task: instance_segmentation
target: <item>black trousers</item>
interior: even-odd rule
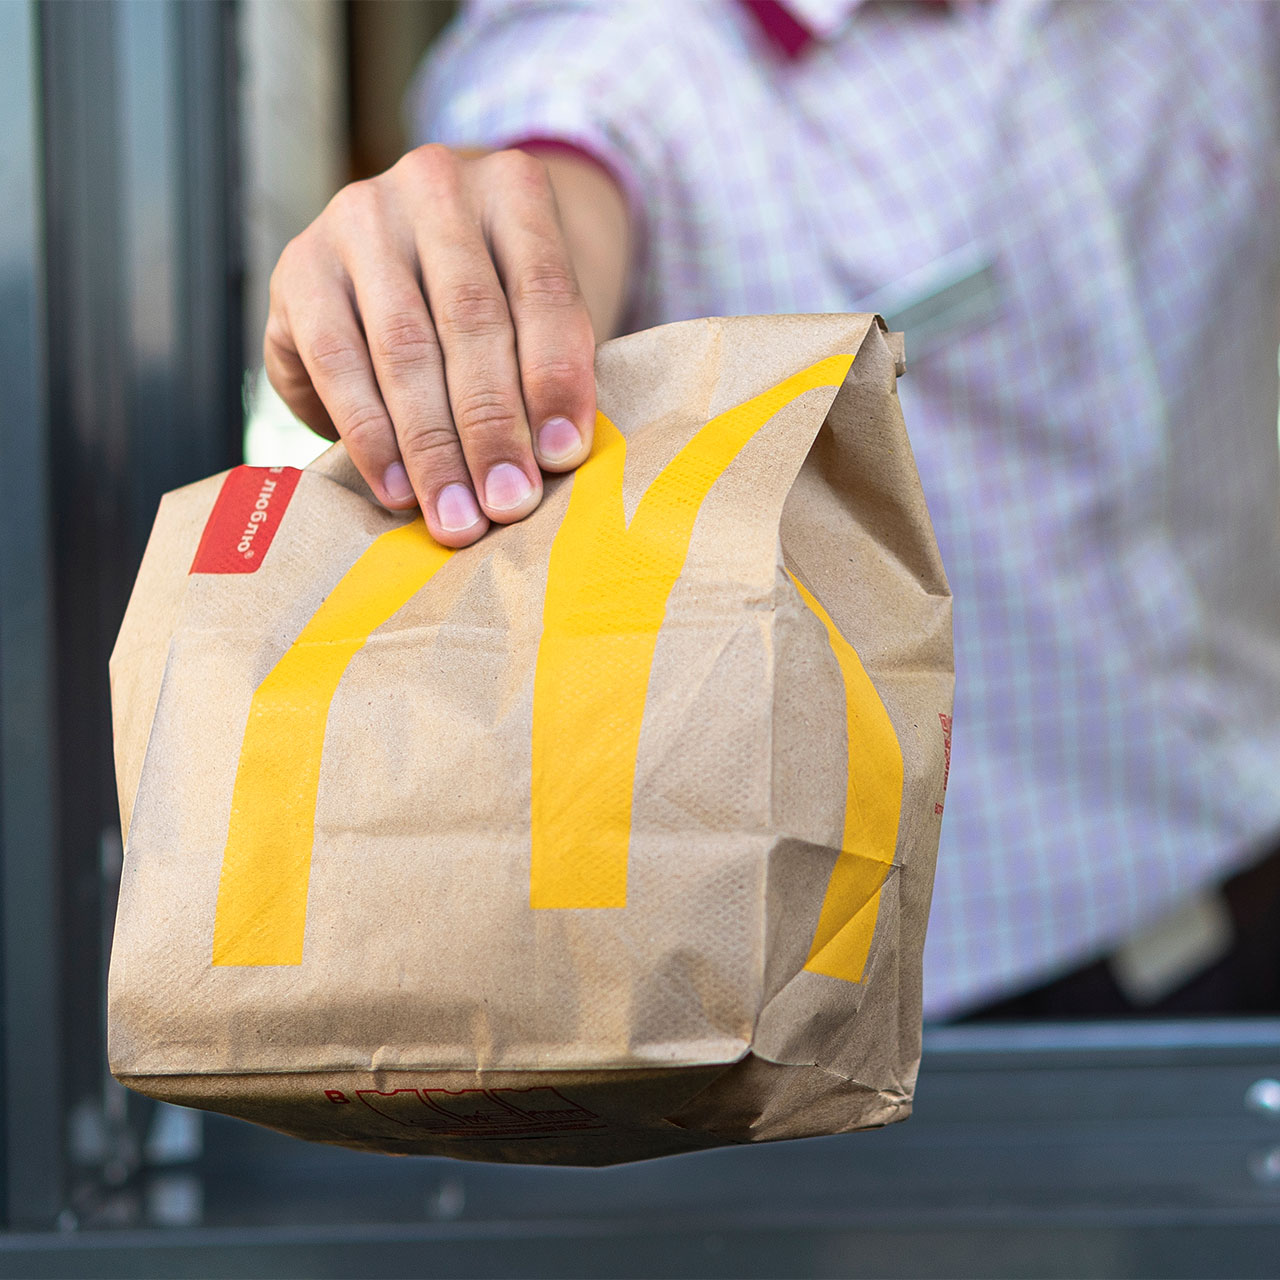
[[[986,1006],[957,1021],[1051,1020],[1280,1014],[1280,845],[1278,841],[1274,851],[1259,863],[1229,879],[1221,888],[1234,924],[1234,943],[1227,954],[1158,1002],[1140,1005],[1131,1002],[1117,985],[1105,957],[1036,988]]]

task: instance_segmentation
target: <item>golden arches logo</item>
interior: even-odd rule
[[[625,907],[634,774],[650,670],[668,599],[683,568],[698,511],[711,488],[760,427],[807,390],[841,385],[853,358],[845,354],[819,362],[705,424],[650,485],[627,524],[621,503],[626,440],[601,414],[592,455],[574,476],[567,513],[552,543],[534,683],[532,746],[530,905],[535,909]],[[346,666],[374,632],[416,596],[454,553],[433,542],[419,519],[379,536],[353,565],[253,695],[237,771],[214,924],[214,966],[275,966],[301,964],[320,767],[329,708]],[[880,724],[870,755],[889,747],[897,763],[897,786],[878,776],[873,790],[890,789],[893,802],[872,807],[874,821],[845,822],[846,851],[836,863],[808,967],[833,976],[859,978],[876,915],[874,902],[893,853],[901,791],[901,754],[887,717],[856,656],[806,590],[797,583],[806,602],[825,623],[850,697],[879,711],[859,711],[859,731]],[[862,790],[853,793],[854,719],[850,712],[851,802],[866,810]],[[851,685],[850,661],[863,682]]]

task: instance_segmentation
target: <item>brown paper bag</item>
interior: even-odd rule
[[[457,553],[438,547],[418,520],[379,507],[338,445],[305,471],[242,467],[164,498],[111,663],[117,766],[126,855],[110,978],[110,1061],[119,1080],[157,1098],[231,1113],[309,1139],[374,1150],[525,1162],[602,1164],[721,1144],[846,1131],[901,1119],[909,1112],[919,1052],[921,955],[943,802],[952,692],[950,599],[895,396],[900,340],[867,315],[686,321],[609,342],[598,351],[599,421],[592,457],[574,476],[549,477],[540,509]]]

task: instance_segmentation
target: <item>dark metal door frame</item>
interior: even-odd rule
[[[104,1079],[101,993],[119,850],[105,664],[161,493],[237,462],[242,428],[234,6],[227,0],[116,0],[110,2],[12,0],[0,6],[0,553],[0,958],[3,1001],[3,1215],[8,1226],[73,1225],[127,1180],[138,1149],[136,1118]],[[70,1114],[75,1145],[70,1152],[64,1118]]]
[[[40,57],[36,13],[30,5],[0,4],[0,393],[0,701],[0,965],[3,1006],[3,1105],[0,1122],[4,1151],[0,1174],[6,1220],[12,1224],[47,1224],[61,1209],[59,1142],[61,1108],[55,864],[57,829],[54,741],[51,521],[47,460],[48,412],[44,334],[44,236],[39,207],[42,182]]]

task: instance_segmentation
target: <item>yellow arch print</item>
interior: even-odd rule
[[[713,484],[757,431],[788,403],[811,389],[841,385],[854,357],[829,357],[705,424],[647,489],[629,525],[624,524],[621,490],[626,441],[602,415],[592,455],[574,476],[567,514],[552,544],[535,680],[532,739],[530,903],[535,908],[624,907],[634,771],[650,668],[668,597],[683,567],[698,510]],[[253,695],[237,770],[214,923],[214,966],[282,966],[302,963],[317,793],[328,711],[347,665],[372,634],[422,590],[454,553],[434,543],[420,519],[379,536],[352,566]]]
[[[808,390],[842,384],[854,357],[842,354],[817,363],[756,397],[708,421],[663,470],[642,497],[629,525],[624,523],[622,485],[627,443],[610,421],[599,415],[592,456],[576,475],[567,513],[552,545],[535,682],[533,718],[530,905],[534,908],[622,908],[627,901],[627,869],[635,768],[651,666],[668,599],[684,565],[698,512],[709,490],[756,432],[785,406]]]
[[[372,634],[424,587],[454,552],[435,543],[419,518],[379,536],[353,564],[253,695],[234,785],[229,828],[221,872],[215,919],[212,963],[216,966],[299,965],[302,959],[317,795],[326,723],[332,699],[346,667]]]
[[[840,669],[845,690],[848,755],[848,779],[842,844],[827,888],[805,969],[855,983],[862,980],[877,920],[881,888],[890,869],[897,842],[903,782],[903,761],[900,745],[890,719],[855,650],[842,635],[823,607],[794,574],[789,574],[804,603],[823,624]]]

